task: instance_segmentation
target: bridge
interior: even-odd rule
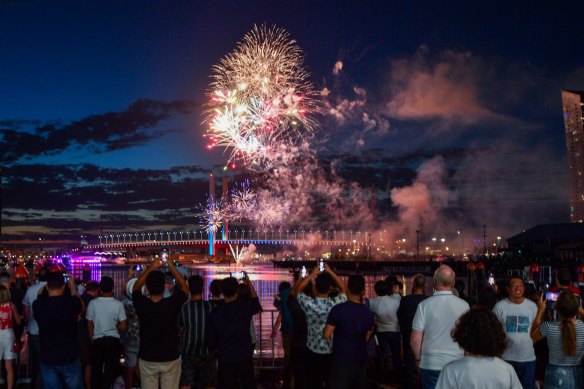
[[[211,240],[214,246],[225,247],[232,245],[277,245],[308,246],[346,246],[361,247],[371,245],[371,234],[364,232],[343,231],[295,230],[278,231],[256,230],[235,230],[229,231],[228,238],[224,240],[220,231],[217,235],[221,236],[214,237],[204,231],[153,232],[110,234],[98,236],[99,243],[92,244],[86,243],[84,247],[92,250],[96,249],[104,250],[141,248],[163,246],[189,246],[208,247]]]

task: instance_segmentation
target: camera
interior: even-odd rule
[[[493,273],[489,274],[488,280],[488,284],[492,286],[495,284],[495,280],[493,274],[491,274]]]
[[[549,291],[545,294],[547,302],[548,301],[553,302],[557,301],[558,295],[559,297],[559,292],[551,292]]]
[[[63,275],[64,281],[66,284],[69,283],[70,279],[69,278],[66,274]]]
[[[245,272],[241,271],[242,272],[232,272],[231,271],[230,276],[235,278],[239,280],[241,280],[245,279]]]
[[[321,258],[318,263],[319,268],[320,272],[323,272],[324,270],[324,260]]]
[[[166,263],[168,259],[168,251],[165,249],[163,249],[161,253],[161,259],[162,263]]]
[[[301,278],[306,278],[307,274],[307,270],[305,266],[302,266],[300,274],[301,276]]]
[[[134,265],[133,268],[134,271],[139,272],[143,270],[143,266],[141,265]]]

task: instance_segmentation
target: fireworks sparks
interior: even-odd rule
[[[207,136],[210,141],[210,147],[223,147],[230,150],[229,163],[235,159],[241,159],[250,167],[262,166],[277,158],[279,153],[285,152],[313,134],[316,124],[314,117],[317,105],[316,98],[317,94],[309,80],[309,75],[303,66],[303,55],[301,49],[285,30],[276,27],[254,26],[253,30],[246,35],[233,52],[224,57],[213,69],[214,72],[206,121],[209,125]]]
[[[255,223],[262,226],[274,226],[282,224],[282,223],[288,214],[289,210],[289,202],[283,198],[274,196],[267,191],[264,191],[259,194],[257,202],[257,206],[253,215],[252,218]]]
[[[249,219],[256,207],[256,193],[250,186],[249,180],[246,180],[240,184],[238,184],[232,189],[231,196],[231,200],[229,210],[230,217],[236,220],[244,220]]]
[[[203,229],[206,233],[216,233],[222,225],[225,218],[225,208],[222,199],[218,201],[213,198],[212,196],[207,199],[206,205],[199,204],[198,208],[202,211],[201,222]]]

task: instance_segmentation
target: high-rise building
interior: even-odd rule
[[[562,90],[562,100],[568,158],[570,169],[570,174],[572,187],[570,207],[571,221],[579,223],[584,222],[584,111],[584,92],[580,91],[576,91]]]

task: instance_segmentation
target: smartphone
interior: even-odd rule
[[[143,270],[143,266],[141,265],[134,265],[133,268],[134,271],[139,272]]]
[[[491,274],[493,273],[489,274],[488,280],[488,284],[492,286],[495,284],[495,280],[493,274]]]
[[[69,283],[70,282],[69,277],[65,274],[62,276],[64,277],[64,281],[65,283]]]
[[[242,272],[232,272],[231,271],[230,276],[235,278],[239,280],[245,279],[245,272],[241,271]]]
[[[168,252],[167,250],[163,250],[161,254],[161,259],[162,263],[166,263],[168,259]]]
[[[321,259],[319,259],[319,264],[318,262],[319,269],[322,273],[324,270],[324,261],[321,257]]]
[[[305,266],[302,266],[301,271],[301,278],[306,278],[307,274],[307,270]]]
[[[550,291],[546,292],[546,300],[551,302],[555,302],[557,299],[559,295],[559,292],[548,292]]]

